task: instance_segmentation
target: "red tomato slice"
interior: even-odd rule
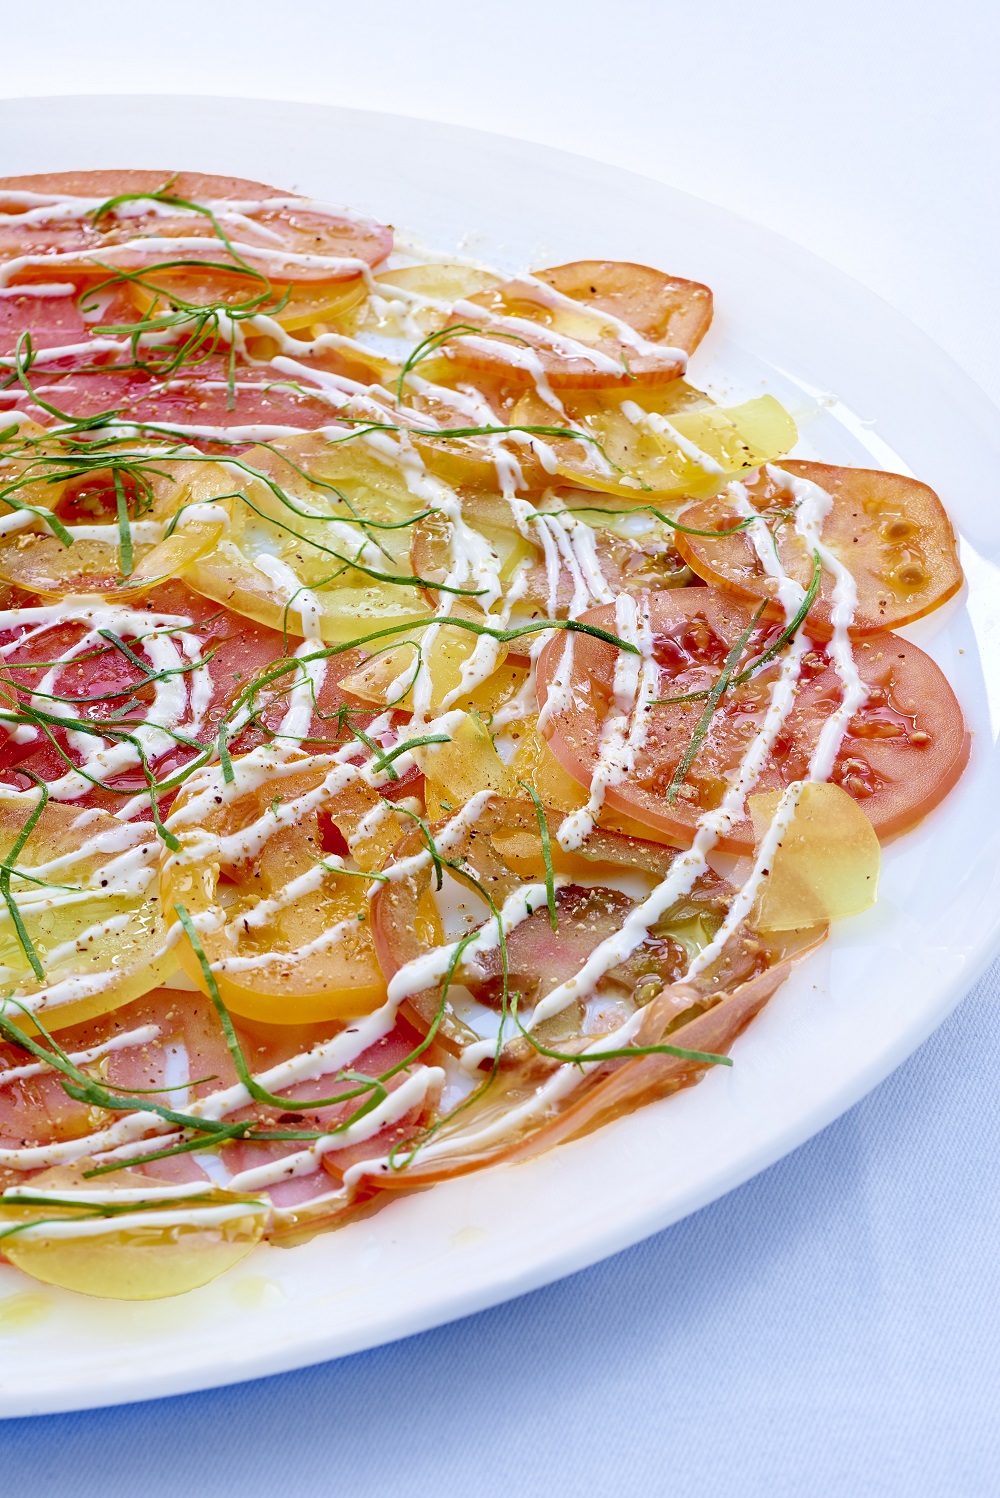
[[[151,654],[152,641],[138,638],[144,631],[134,618],[146,614],[184,619],[185,623],[169,630],[179,664],[190,664],[184,641],[198,658],[212,655],[205,668],[210,680],[196,686],[194,674],[178,672],[173,681],[183,683],[183,706],[170,725],[178,735],[206,745],[215,739],[222,716],[255,673],[286,654],[281,634],[231,612],[174,580],[155,588],[121,610],[122,620],[132,620],[116,628],[113,619],[107,626],[150,673],[161,668]],[[93,625],[72,618],[43,628],[30,621],[0,628],[3,663],[0,699],[5,707],[29,702],[53,662],[67,661],[48,690],[54,695],[83,700],[60,703],[38,699],[37,709],[57,716],[62,710],[97,726],[110,720],[132,732],[147,721],[156,686],[145,684],[147,673],[112,642],[99,637],[77,658],[74,651]],[[84,761],[82,754],[63,728],[50,724],[51,740],[39,728],[27,743],[18,743],[10,726],[0,750],[0,780],[21,790],[32,782],[23,772],[29,770],[51,785]],[[130,797],[147,791],[147,782],[138,764],[119,772],[97,777],[103,783],[68,799],[118,812]],[[180,743],[168,744],[147,754],[156,780],[164,781],[198,758],[198,750]],[[236,753],[259,741],[260,730],[252,726],[233,736],[230,751]],[[168,790],[158,800],[164,813],[177,792]],[[27,594],[11,607],[30,608],[37,603]]]
[[[97,1062],[101,1079],[125,1091],[171,1086],[173,1094],[153,1098],[181,1111],[236,1082],[236,1073],[216,1011],[203,994],[161,988],[106,1016],[59,1031],[59,1045],[82,1066]],[[0,1042],[0,1147],[13,1150],[77,1139],[98,1149],[113,1143],[101,1135],[120,1118],[68,1098],[56,1073],[36,1066],[33,1057]],[[278,1205],[300,1204],[335,1189],[329,1176],[339,1177],[354,1160],[385,1153],[416,1130],[437,1094],[431,1089],[419,1105],[371,1137],[322,1158],[322,1167],[292,1181],[278,1181],[266,1194]],[[237,1018],[233,1026],[251,1069],[258,1075],[333,1038],[344,1026],[334,1023],[293,1027],[251,1026]],[[356,1110],[362,1098],[344,1104],[289,1111],[281,1121],[272,1109],[254,1104],[225,1114],[226,1123],[257,1119],[265,1129],[330,1130]],[[383,1037],[365,1049],[351,1064],[352,1072],[377,1079],[407,1059],[420,1045],[421,1036],[402,1019]],[[300,1151],[308,1141],[294,1140],[250,1144],[237,1140],[224,1146],[219,1156],[231,1173],[264,1165]],[[198,1183],[208,1178],[194,1154],[184,1153],[136,1168],[161,1180]],[[352,1090],[332,1073],[280,1089],[289,1102],[306,1103]],[[22,1169],[0,1166],[0,1188],[28,1181],[46,1164],[33,1165],[29,1154]],[[390,1093],[408,1078],[403,1070],[384,1084]],[[163,1146],[151,1131],[147,1146],[150,1153]]]
[[[822,529],[822,540],[855,577],[859,603],[851,630],[854,637],[897,628],[934,610],[957,591],[963,582],[955,534],[938,496],[927,486],[911,478],[883,472],[786,459],[778,469],[764,468],[746,493],[774,535],[782,568],[806,588],[811,580],[814,565],[805,542],[786,521],[789,504],[795,502],[779,476],[782,472],[817,485],[831,495],[833,503]],[[677,532],[676,548],[699,577],[737,596],[756,601],[773,597],[776,585],[765,570],[745,529],[717,537]],[[723,493],[690,506],[683,514],[683,524],[697,531],[730,530],[739,519]],[[834,576],[824,568],[820,594],[810,616],[811,629],[828,635]]]
[[[529,281],[512,281],[470,297],[468,304],[485,309],[482,321],[487,347],[456,340],[442,345],[442,353],[457,364],[498,374],[519,385],[535,384],[539,366],[551,386],[581,389],[663,384],[684,373],[687,354],[695,349],[712,322],[712,296],[707,286],[669,276],[647,266],[615,261],[579,261],[537,272],[535,278],[560,294],[557,301]],[[627,323],[644,342],[637,348],[611,321],[601,323],[600,313]],[[451,315],[450,325],[478,324],[480,320],[465,304]],[[562,298],[581,304],[580,315]],[[516,325],[501,320],[518,319]]]
[[[872,687],[868,703],[853,718],[836,760],[833,778],[859,802],[882,839],[906,830],[930,811],[956,782],[967,760],[971,742],[959,704],[938,665],[915,646],[887,632],[855,642],[854,655],[861,678]],[[760,726],[778,667],[773,665],[724,695],[673,804],[667,801],[668,790],[705,706],[703,699],[651,707],[647,740],[627,781],[607,789],[608,806],[687,845],[700,815],[720,803],[730,777]],[[707,690],[717,680],[728,652],[752,620],[745,605],[708,587],[652,593],[650,601],[655,657],[661,667],[659,695],[664,699]],[[598,761],[600,735],[612,703],[617,648],[583,634],[574,638],[570,704],[548,721],[548,743],[566,771],[581,784],[589,784]],[[821,643],[806,656],[795,704],[756,785],[756,791],[774,790],[802,777],[823,723],[842,700],[840,681]],[[538,694],[544,704],[564,645],[557,639],[547,646],[539,661]],[[776,624],[761,621],[742,659],[748,663],[779,633]],[[737,852],[753,847],[752,827],[744,820],[719,845]],[[615,606],[604,606],[582,615],[583,621],[615,631]]]
[[[191,173],[121,171],[55,173],[0,178],[0,192],[80,196],[100,203],[123,194],[160,192],[189,202],[212,203],[229,238],[249,264],[281,282],[325,281],[358,274],[357,260],[373,266],[385,258],[392,246],[392,231],[380,224],[311,206],[309,200],[248,180]],[[74,256],[60,265],[105,279],[107,266],[141,269],[158,263],[148,252],[114,253],[115,248],[136,237],[165,239],[161,260],[204,259],[220,262],[228,258],[209,216],[152,209],[143,213],[133,201],[123,217],[111,212],[94,221],[91,216],[45,223],[8,221],[0,234],[0,261],[25,256]],[[276,251],[299,257],[327,257],[325,264],[273,258]],[[225,217],[227,201],[237,206],[242,219]],[[169,241],[179,239],[204,241],[179,247]],[[45,266],[30,269],[29,279],[39,279]],[[343,268],[329,264],[329,256],[347,261]]]
[[[246,618],[189,589],[177,579],[154,588],[130,605],[129,612],[179,616],[190,622],[183,634],[196,639],[203,654],[212,656],[206,667],[212,682],[210,698],[197,723],[192,715],[190,676],[186,677],[187,700],[184,717],[176,725],[176,732],[206,744],[217,737],[221,717],[260,672],[268,684],[247,703],[256,720],[234,732],[226,744],[232,754],[247,752],[263,739],[279,738],[283,719],[288,709],[290,692],[300,674],[290,657],[298,642],[286,643],[281,633]],[[54,693],[94,699],[65,706],[94,725],[110,719],[132,731],[146,720],[154,689],[143,684],[143,672],[110,643],[100,642],[99,654],[77,662],[70,660],[54,685]],[[46,671],[45,665],[23,670],[34,662],[52,662],[68,656],[87,630],[84,623],[71,620],[34,633],[35,625],[0,629],[0,650],[5,652],[0,670],[0,704],[7,706],[17,699],[27,702]],[[331,658],[316,696],[315,711],[301,746],[309,754],[329,753],[353,739],[352,730],[366,732],[378,713],[341,690],[340,680],[358,670],[365,656],[354,649]],[[82,760],[63,729],[51,725],[55,744],[41,733],[28,744],[18,743],[10,730],[0,746],[0,782],[24,789],[30,784],[26,769],[52,784]],[[144,793],[148,785],[139,768],[108,777],[107,788],[92,785],[78,801],[118,811],[128,796]],[[157,780],[166,780],[198,757],[196,750],[179,745],[149,759]],[[389,800],[410,795],[420,788],[421,773],[413,766],[384,788]],[[147,648],[125,627],[120,633],[127,647],[153,670]],[[10,609],[42,604],[28,595],[3,600]],[[395,712],[388,739],[394,743],[408,716]],[[177,792],[172,790],[161,794],[157,802],[164,816]],[[287,670],[273,677],[270,669],[284,660]],[[343,852],[335,842],[323,851]],[[40,701],[41,710],[59,707]]]
[[[201,995],[160,988],[106,1015],[59,1030],[59,1045],[83,1067],[91,1056],[101,1080],[124,1089],[152,1088],[178,1082],[178,1062],[187,1064],[179,1073],[195,1080],[213,1077],[190,1090],[187,1102],[236,1081],[235,1073],[215,1011]],[[0,1045],[0,1134],[4,1147],[20,1148],[85,1137],[114,1123],[116,1117],[70,1099],[54,1071],[34,1067],[35,1058],[6,1043]],[[161,1179],[202,1180],[205,1175],[189,1153],[157,1164],[153,1169]],[[3,1187],[30,1178],[30,1172],[3,1168],[0,1178]],[[29,1076],[9,1076],[27,1066]]]
[[[304,752],[316,755],[331,753],[369,730],[374,721],[384,716],[384,710],[373,707],[343,688],[342,681],[358,672],[368,657],[364,650],[350,649],[334,655],[327,660],[323,678],[315,694],[315,707],[306,735],[300,742]],[[279,736],[282,719],[289,705],[289,693],[299,672],[292,667],[272,680],[268,692],[261,697],[260,722],[270,735]],[[379,788],[385,799],[396,800],[419,791],[424,776],[415,765],[405,770],[397,770],[398,777]],[[395,710],[389,713],[389,729],[381,736],[383,748],[390,749],[406,738],[406,725],[411,714]],[[324,852],[343,854],[346,850],[346,844],[327,813],[320,812],[320,822]]]

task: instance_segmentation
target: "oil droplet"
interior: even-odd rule
[[[467,1226],[454,1234],[451,1239],[453,1248],[463,1248],[474,1244],[487,1236],[486,1231],[478,1226]]]
[[[232,1284],[231,1293],[234,1300],[241,1306],[247,1309],[272,1308],[282,1304],[289,1298],[282,1287],[274,1281],[262,1276],[244,1276]]]
[[[39,1323],[46,1318],[52,1308],[51,1298],[40,1294],[22,1293],[0,1299],[0,1335],[16,1332]]]

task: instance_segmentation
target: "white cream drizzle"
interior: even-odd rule
[[[153,1023],[111,1037],[105,1041],[85,1049],[68,1053],[70,1059],[76,1066],[82,1066],[121,1050],[141,1047],[157,1039],[160,1033],[159,1027]],[[55,1070],[48,1063],[35,1061],[0,1071],[0,1088],[15,1082],[51,1073]],[[11,1188],[12,1192],[21,1188]]]

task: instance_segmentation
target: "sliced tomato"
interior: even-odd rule
[[[567,855],[555,840],[560,818],[548,813],[554,873],[571,880],[556,892],[558,930],[553,932],[543,890],[534,911],[514,926],[507,940],[510,992],[518,992],[522,1010],[536,1003],[581,966],[593,949],[620,928],[637,901],[614,886],[625,875],[648,874],[654,884],[665,878],[676,854],[662,845],[605,831],[594,831],[577,852]],[[693,950],[710,940],[722,919],[732,890],[711,872],[700,879],[689,896],[678,901],[631,956],[614,967],[597,986],[588,1006],[577,1001],[539,1028],[542,1042],[560,1044],[589,1027],[609,1029],[685,972]],[[498,909],[525,882],[545,882],[545,867],[536,809],[532,804],[495,796],[463,837],[449,840],[448,857],[453,867],[465,860]],[[420,829],[404,836],[386,869],[424,852],[424,862],[381,885],[372,900],[372,935],[386,977],[447,941],[434,894],[435,872]],[[482,1038],[462,1007],[438,982],[407,997],[406,1010],[422,1030],[434,1026],[441,1044],[458,1051]],[[502,1002],[502,971],[499,950],[488,950],[471,962],[459,962],[453,977],[454,991],[467,990],[480,1003],[499,1012]],[[490,929],[490,910],[474,886],[451,868],[444,873],[456,894],[466,885],[465,930]],[[730,959],[738,964],[757,959],[741,951]],[[439,836],[447,823],[438,823],[431,832]]]
[[[852,574],[858,587],[858,605],[851,628],[852,636],[865,635],[904,625],[932,611],[957,592],[963,581],[955,534],[939,497],[926,485],[900,474],[784,459],[780,468],[766,467],[745,492],[773,535],[782,569],[807,587],[815,566],[807,544],[788,521],[788,511],[796,502],[784,475],[816,485],[830,495],[832,504],[820,530],[823,542]],[[739,518],[724,492],[687,508],[682,516],[685,525],[695,531],[731,531],[719,537],[678,532],[677,547],[697,575],[728,592],[753,601],[773,598],[777,584],[764,568],[747,530],[732,530]],[[824,567],[819,598],[810,616],[811,629],[828,635],[834,575]]]
[[[707,286],[670,276],[644,265],[610,261],[580,261],[536,272],[532,281],[515,280],[467,298],[453,313],[449,325],[483,327],[480,336],[458,335],[441,349],[455,365],[492,372],[522,386],[536,383],[539,372],[552,388],[601,388],[663,384],[684,373],[687,355],[697,347],[712,321],[712,296]],[[622,321],[638,336],[638,342],[622,332]]]
[[[31,385],[41,400],[76,419],[105,414],[122,422],[166,427],[168,437],[175,427],[196,446],[221,452],[240,451],[256,442],[336,423],[336,409],[315,385],[305,381],[275,380],[273,373],[238,362],[231,403],[227,356],[218,354],[181,368],[175,375],[150,373],[124,362],[108,363],[96,369],[77,368],[70,360],[34,368]],[[32,401],[29,393],[20,386],[7,389],[0,397],[7,409],[29,413],[44,424],[51,424],[54,417]],[[218,429],[235,429],[232,440],[212,441]],[[74,362],[85,363],[85,355]]]
[[[718,980],[670,984],[649,1004],[632,1042],[638,1054],[598,1059],[573,1071],[571,1083],[554,1094],[550,1087],[576,1047],[568,1045],[555,1057],[537,1056],[505,1069],[465,1107],[439,1123],[433,1135],[415,1136],[414,1146],[426,1142],[428,1147],[405,1156],[406,1168],[393,1170],[383,1160],[373,1159],[371,1173],[355,1183],[359,1192],[369,1185],[384,1193],[423,1187],[504,1160],[522,1159],[580,1135],[699,1081],[711,1063],[661,1052],[643,1053],[643,1048],[668,1045],[703,1054],[725,1055],[787,977],[799,953],[795,953],[719,989]],[[591,1043],[598,1056],[603,1048],[599,1040]],[[608,1050],[614,1049],[615,1037],[609,1035]]]
[[[161,982],[173,967],[155,884],[155,843],[144,825],[128,829],[105,812],[93,809],[82,818],[78,809],[50,801],[39,809],[38,793],[24,795],[8,790],[0,791],[0,849],[6,862],[21,840],[11,881],[11,895],[20,912],[19,926],[9,913],[0,928],[0,964],[6,997],[55,1028],[113,1010]]]
[[[132,734],[144,725],[164,723],[173,733],[146,740],[147,762],[156,781],[168,782],[215,742],[223,714],[260,670],[286,655],[282,634],[238,616],[175,581],[159,586],[130,604],[100,603],[100,617],[94,616],[95,599],[64,605],[58,618],[38,599],[8,600],[16,616],[0,628],[0,654],[3,660],[0,699],[7,710],[34,707],[50,721],[69,715],[94,727],[93,755],[102,748],[101,729],[111,724]],[[52,786],[54,795],[82,806],[99,806],[118,812],[129,799],[149,790],[136,752],[125,768],[107,769],[98,761],[87,769],[98,785],[79,780],[71,771],[85,761],[79,745],[85,730],[71,731],[47,720],[44,727],[6,725],[6,739],[0,748],[0,780],[17,788],[28,789],[35,774]],[[230,747],[236,753],[260,741],[261,733],[252,722],[234,730]],[[177,792],[169,789],[157,798],[164,813]],[[167,671],[158,689],[150,674]]]
[[[188,783],[176,799],[168,825],[180,842],[180,850],[166,857],[161,873],[161,893],[168,919],[179,901],[202,923],[202,943],[227,1008],[251,1021],[296,1025],[360,1015],[375,1009],[385,998],[385,982],[376,960],[368,923],[367,880],[324,865],[324,831],[319,818],[326,812],[351,846],[358,868],[376,869],[398,838],[399,829],[391,810],[375,823],[364,821],[380,808],[380,797],[361,780],[335,785],[339,768],[309,759],[264,759],[259,752],[236,762],[234,783],[228,786],[220,773]],[[204,989],[205,979],[199,961],[187,943],[178,945],[178,958],[191,980]]]
[[[254,181],[193,173],[168,174],[125,170],[55,173],[0,178],[0,194],[10,194],[5,207],[9,215],[0,238],[0,259],[61,256],[58,265],[106,277],[108,263],[116,268],[145,269],[156,264],[157,257],[149,253],[149,240],[166,240],[160,258],[223,261],[230,257],[211,218],[205,213],[164,212],[165,203],[141,212],[141,203],[128,202],[122,214],[112,209],[98,217],[93,210],[121,195],[158,193],[211,208],[238,254],[262,273],[280,282],[314,282],[358,275],[357,260],[374,266],[391,251],[392,231],[370,220],[350,218]],[[78,217],[41,219],[37,212],[19,224],[15,202],[18,193],[52,195],[53,203],[66,196],[83,199]],[[144,248],[121,253],[118,248],[140,238]]]
[[[239,310],[253,310],[274,319],[286,332],[300,332],[342,317],[366,297],[366,284],[362,275],[334,280],[328,283],[314,282],[286,285],[272,283],[271,291],[262,296],[261,282],[256,278],[223,273],[206,268],[183,271],[154,270],[130,283],[129,288],[135,305],[143,317],[162,316],[178,308],[227,307]]]
[[[60,1030],[60,1046],[77,1063],[126,1097],[130,1093],[158,1097],[147,1089],[163,1088],[159,1098],[176,1111],[194,1111],[207,1098],[227,1091],[238,1078],[214,1004],[199,993],[169,988],[154,991],[106,1016]],[[62,1144],[66,1160],[86,1162],[115,1144],[107,1133],[123,1116],[69,1098],[58,1074],[11,1044],[0,1044],[0,1150],[17,1152],[16,1162],[0,1163],[0,1186],[36,1180],[45,1168],[44,1145]],[[254,1122],[265,1130],[333,1130],[352,1116],[365,1099],[355,1085],[340,1080],[336,1069],[279,1085],[280,1096],[293,1106],[279,1119],[275,1108],[255,1103],[228,1109],[222,1114],[225,1123]],[[312,1171],[287,1181],[279,1177],[266,1193],[277,1204],[298,1204],[331,1191],[330,1175],[341,1176],[354,1159],[388,1150],[414,1131],[437,1099],[436,1089],[428,1088],[413,1107],[367,1137],[321,1157]],[[235,1018],[234,1031],[250,1068],[260,1076],[329,1042],[344,1031],[342,1022],[296,1026],[264,1026]],[[420,1034],[401,1019],[352,1060],[353,1074],[381,1080],[389,1095],[413,1074],[402,1066],[422,1044]],[[219,1157],[231,1175],[298,1154],[310,1141],[271,1139],[254,1143],[237,1139],[222,1146]],[[138,1186],[148,1177],[198,1186],[209,1179],[196,1153],[185,1152],[146,1164],[137,1160]],[[178,1140],[176,1130],[157,1129],[157,1120],[147,1114],[149,1129],[145,1148],[151,1153]],[[340,1093],[347,1097],[344,1103],[313,1107]],[[122,1178],[115,1174],[107,1178],[112,1186]]]
[[[411,440],[430,469],[455,484],[472,485],[479,489],[521,493],[543,490],[551,481],[528,434],[494,432],[464,437],[434,436],[434,426],[444,432],[483,428],[502,428],[513,425],[512,411],[522,393],[520,388],[507,389],[502,381],[484,373],[478,375],[474,393],[469,386],[453,391],[444,384],[429,383],[415,394],[406,394],[403,412],[413,411]],[[446,366],[439,376],[447,380],[455,373]],[[540,423],[547,424],[552,414],[548,408]],[[417,366],[421,375],[425,372],[423,364]]]
[[[185,1094],[185,1107],[199,1097],[235,1082],[236,1076],[215,1010],[201,995],[161,988],[100,1017],[60,1028],[59,1045],[81,1067],[95,1067],[94,1074],[107,1084],[125,1091],[173,1084]],[[0,1134],[6,1147],[33,1146],[59,1140],[87,1140],[88,1136],[115,1123],[115,1117],[69,1097],[58,1074],[8,1043],[0,1044]],[[204,1174],[189,1154],[159,1163],[156,1172],[179,1180],[204,1179]],[[6,1184],[25,1175],[19,1171],[0,1178]],[[182,1087],[188,1077],[198,1085]],[[86,1144],[80,1144],[83,1155],[89,1152]]]
[[[723,696],[673,801],[667,800],[676,769],[694,737],[706,700],[662,701],[708,691],[718,679],[729,651],[751,623],[752,612],[742,603],[712,588],[693,588],[650,594],[650,617],[660,674],[659,701],[650,707],[648,733],[631,776],[606,791],[608,806],[687,845],[702,813],[720,804],[732,775],[761,725],[779,665],[773,664]],[[960,707],[940,668],[917,647],[887,632],[856,641],[853,652],[861,678],[871,687],[868,703],[852,719],[836,760],[833,779],[857,799],[882,839],[903,831],[925,816],[956,782],[968,758],[970,739]],[[565,770],[581,784],[589,784],[597,766],[602,729],[612,708],[617,648],[588,635],[574,638],[569,705],[553,714],[547,724],[548,743]],[[843,700],[840,680],[821,642],[804,658],[798,694],[754,789],[764,792],[803,778],[823,723]],[[565,645],[557,639],[546,646],[539,663],[538,691],[544,704]],[[750,664],[778,634],[778,625],[763,620],[750,637],[742,662]],[[753,829],[746,819],[719,841],[722,847],[744,852],[753,846]],[[615,631],[615,606],[605,606],[583,615],[583,621]]]

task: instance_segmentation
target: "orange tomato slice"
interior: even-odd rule
[[[606,388],[667,383],[685,372],[686,356],[695,349],[712,322],[712,296],[709,288],[635,263],[607,261],[579,261],[537,272],[532,281],[514,280],[468,298],[453,311],[449,324],[481,326],[484,333],[473,343],[460,337],[442,346],[442,352],[457,365],[497,373],[521,386],[536,383],[538,370],[553,388]],[[622,322],[638,337],[633,338],[622,329]]]
[[[902,626],[936,609],[959,589],[963,578],[953,527],[936,492],[913,478],[881,471],[841,467],[797,460],[783,460],[780,469],[765,469],[745,492],[773,536],[782,568],[806,588],[813,574],[813,561],[805,540],[787,522],[787,511],[794,501],[782,473],[817,485],[831,496],[832,505],[822,527],[822,540],[854,576],[859,598],[850,634],[860,636]],[[719,536],[677,533],[677,549],[699,577],[738,597],[754,601],[772,598],[776,584],[763,567],[746,529]],[[682,518],[686,527],[710,532],[731,529],[739,519],[724,492],[685,509]],[[810,615],[810,627],[819,634],[828,634],[834,577],[824,568],[819,596]]]
[[[357,1016],[377,1008],[385,999],[385,981],[377,962],[368,924],[368,879],[340,872],[329,860],[329,822],[353,843],[354,864],[367,871],[377,866],[400,836],[391,810],[367,833],[360,822],[380,806],[380,798],[359,780],[336,792],[329,787],[329,765],[301,759],[283,767],[275,762],[262,771],[247,758],[235,761],[236,794],[232,796],[219,775],[217,792],[209,793],[200,779],[184,788],[174,805],[169,824],[181,841],[181,852],[165,856],[161,874],[161,894],[168,921],[176,920],[175,905],[182,902],[193,918],[224,1003],[234,1014],[265,1024],[296,1025]],[[185,973],[205,992],[208,987],[198,958],[186,941],[178,944],[177,957]]]

